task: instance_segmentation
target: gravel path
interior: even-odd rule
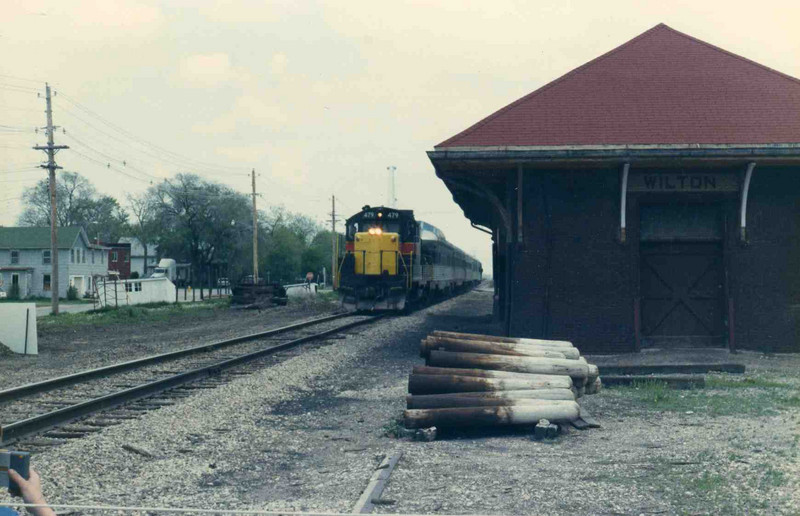
[[[604,426],[600,430],[574,431],[554,441],[534,442],[525,431],[462,432],[428,444],[386,437],[383,429],[402,413],[410,366],[423,362],[418,356],[419,339],[434,329],[491,332],[491,293],[473,292],[429,308],[352,331],[346,338],[316,347],[252,375],[242,377],[216,389],[200,391],[181,402],[37,455],[33,461],[43,474],[46,494],[52,503],[171,506],[350,512],[384,454],[399,450],[405,452],[384,493],[381,511],[401,513],[568,514],[796,514],[800,505],[798,459],[800,407],[761,413],[756,418],[727,415],[708,417],[692,412],[654,410],[625,391],[609,390],[581,401]],[[753,357],[763,375],[800,367],[799,357]],[[151,459],[121,449],[125,443],[150,451],[158,458]]]

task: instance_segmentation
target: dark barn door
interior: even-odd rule
[[[721,346],[725,345],[724,278],[721,225],[716,205],[676,205],[643,206],[641,210],[640,279],[642,345],[646,347],[680,347]]]

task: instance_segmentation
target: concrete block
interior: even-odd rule
[[[37,316],[35,303],[0,303],[0,343],[16,353],[38,355]]]

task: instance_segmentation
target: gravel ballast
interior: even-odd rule
[[[26,356],[3,352],[5,346],[0,346],[0,389],[55,377],[160,353],[181,349],[249,333],[253,333],[332,313],[338,309],[338,304],[321,303],[300,303],[263,310],[232,310],[226,307],[209,308],[191,304],[181,304],[181,314],[160,319],[111,324],[93,324],[90,314],[79,314],[87,320],[83,324],[51,326],[39,324],[39,356]],[[155,315],[168,309],[153,309]]]
[[[788,397],[787,405],[748,416],[674,409],[690,394],[670,394],[673,406],[649,405],[645,397],[632,390],[609,389],[580,401],[602,425],[602,429],[572,432],[553,441],[532,441],[526,431],[463,432],[429,443],[386,437],[386,431],[403,411],[409,368],[422,362],[418,355],[419,340],[434,329],[496,333],[499,329],[491,323],[491,293],[475,291],[406,316],[392,318],[349,331],[346,338],[334,340],[212,390],[203,390],[177,403],[34,456],[33,463],[43,474],[46,496],[54,503],[350,512],[384,454],[404,453],[388,484],[378,511],[399,513],[570,514],[649,514],[718,513],[792,514],[798,507],[798,450],[800,412]],[[729,360],[754,362],[755,379],[766,382],[772,371],[796,371],[786,382],[797,385],[798,356],[769,357],[745,352]],[[727,391],[709,388],[709,404]],[[122,448],[123,444],[155,455],[154,459]]]

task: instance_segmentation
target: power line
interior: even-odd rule
[[[112,161],[116,161],[123,164],[127,169],[128,167],[137,172],[153,179],[159,180],[161,178],[150,174],[135,167],[129,165],[126,160],[117,158],[104,153],[87,144],[76,138],[69,133],[65,133],[66,136],[78,144],[78,145],[109,159]],[[106,164],[110,167],[110,163]]]
[[[124,171],[110,165],[110,163],[105,163],[101,161],[86,155],[76,150],[72,149],[74,154],[88,160],[100,165],[110,170],[114,171],[123,175],[131,179],[148,184],[152,184],[152,182],[130,174]]]
[[[6,179],[0,180],[0,183],[19,183],[35,181],[39,181],[39,179],[33,178],[24,178],[26,179],[22,179],[4,180]]]
[[[203,168],[189,163],[179,161],[169,156],[164,156],[159,154],[155,154],[150,150],[145,148],[141,148],[137,150],[155,159],[149,160],[154,163],[169,164],[174,167],[191,170],[195,172],[210,175],[219,175],[224,176],[239,175],[243,176],[247,174],[237,174],[226,171]],[[101,135],[122,145],[128,149],[131,147],[131,142],[109,133],[97,127],[80,116],[70,110],[62,108],[62,110],[70,116],[76,119],[88,127]]]
[[[13,76],[8,75],[0,74],[0,77],[8,79],[18,80],[20,81],[31,82],[39,84],[46,82],[42,80],[37,80],[28,78],[24,78]]]
[[[187,157],[173,151],[166,149],[146,140],[139,138],[135,135],[111,122],[82,104],[68,95],[62,93],[62,97],[70,103],[79,109],[94,117],[107,126],[125,135],[132,140],[153,148],[165,154],[170,155],[186,163],[192,164],[197,167],[208,168],[219,168],[236,169],[239,167],[211,165],[211,167],[207,167],[208,164],[196,159]]]
[[[7,91],[30,94],[31,93],[39,93],[39,90],[32,88],[17,85],[0,83],[0,89]]]
[[[25,166],[27,167],[16,168],[4,170],[0,171],[0,175],[7,175],[24,173],[28,173],[33,170],[36,170],[40,167],[29,166]]]

